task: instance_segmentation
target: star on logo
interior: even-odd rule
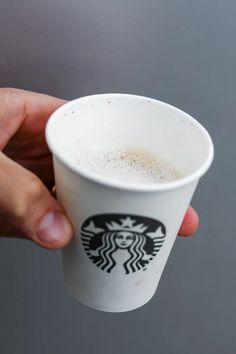
[[[120,219],[121,223],[122,221],[122,226],[125,227],[132,228],[135,222],[135,220],[133,220],[129,217],[124,218],[126,219]]]
[[[86,231],[88,231],[94,234],[96,234],[100,232],[104,231],[104,229],[96,227],[93,221],[90,221],[89,225],[83,229]]]
[[[157,238],[156,237],[158,238],[163,237],[165,236],[162,231],[162,227],[160,225],[156,230],[155,232],[151,232],[147,233],[147,235],[153,238]]]
[[[134,225],[137,221],[128,217],[127,217],[123,219],[120,219],[120,223],[114,222],[116,221],[111,221],[110,223],[106,223],[107,228],[111,231],[129,231],[134,232],[141,233],[145,232],[147,228],[148,227],[143,224],[140,224]]]

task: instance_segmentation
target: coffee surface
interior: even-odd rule
[[[130,147],[129,148],[115,149],[100,151],[89,151],[77,150],[76,155],[75,162],[77,166],[96,176],[100,176],[113,181],[119,182],[132,183],[132,184],[139,183],[150,184],[165,183],[173,181],[182,177],[181,173],[171,165],[161,159],[155,154],[145,149]]]

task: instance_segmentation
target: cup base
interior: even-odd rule
[[[75,293],[65,282],[65,287],[70,294],[78,301],[82,304],[90,308],[100,311],[105,312],[118,313],[131,311],[141,307],[151,300],[155,293],[155,291],[149,296],[145,298],[142,302],[126,305],[118,306],[110,305],[110,306],[106,304],[106,305],[92,301],[90,301],[79,294]]]

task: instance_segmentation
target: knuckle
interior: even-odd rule
[[[35,179],[37,178],[33,179],[28,183],[26,192],[27,198],[27,199],[31,199],[30,200],[39,198],[42,194],[44,190],[42,183],[37,179]]]
[[[23,218],[26,214],[28,209],[28,205],[27,205],[26,201],[17,201],[19,202],[15,204],[13,212],[14,212],[14,216],[18,219],[19,219]]]
[[[23,218],[29,213],[33,203],[42,196],[43,192],[43,186],[40,181],[37,180],[37,179],[33,179],[28,182],[27,186],[24,191],[24,193],[17,197],[15,201],[14,210],[14,214],[17,219],[21,219]]]

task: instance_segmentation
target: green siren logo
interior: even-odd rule
[[[111,273],[113,269],[117,266],[117,259],[116,255],[118,251],[122,253],[123,267],[125,274],[130,274],[140,270],[146,270],[148,265],[158,253],[164,242],[166,234],[166,228],[162,223],[154,219],[134,215],[112,214],[103,214],[88,218],[83,224],[81,229],[82,243],[85,251],[93,263],[102,270]]]

